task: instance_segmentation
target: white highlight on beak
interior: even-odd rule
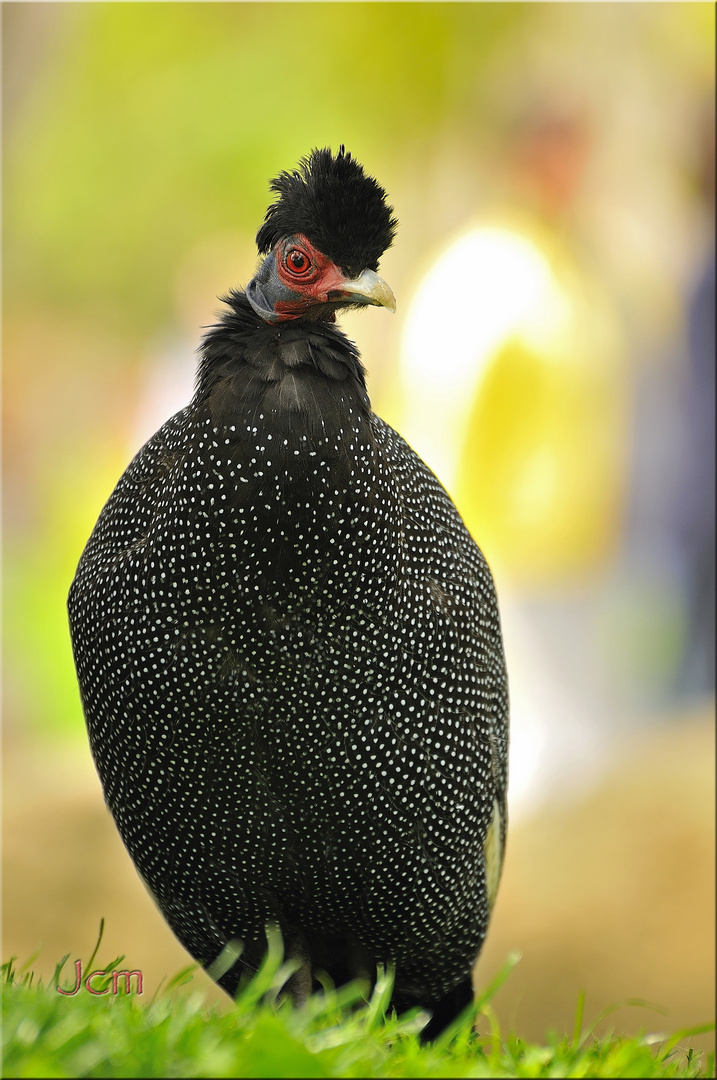
[[[377,306],[383,306],[395,314],[396,304],[394,295],[391,289],[384,279],[371,270],[366,269],[355,279],[343,283],[341,287],[341,293],[356,297],[358,302],[363,302]]]

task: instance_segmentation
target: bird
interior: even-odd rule
[[[200,346],[194,397],[137,452],[106,503],[81,556],[68,596],[70,635],[89,741],[105,800],[138,873],[181,944],[233,996],[267,956],[268,928],[277,927],[294,970],[285,990],[298,1006],[328,977],[338,986],[389,967],[394,974],[392,1006],[399,1013],[417,1005],[431,1015],[422,1037],[434,1038],[473,1002],[472,969],[484,941],[501,873],[507,825],[508,685],[496,591],[489,566],[442,484],[402,437],[372,411],[361,354],[335,322],[341,310],[376,306],[395,311],[394,292],[376,270],[399,225],[385,190],[343,146],[315,149],[270,182],[272,201],[257,233],[258,269],[245,289],[232,289]]]

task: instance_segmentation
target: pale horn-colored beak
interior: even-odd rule
[[[342,282],[339,287],[329,294],[330,299],[341,299],[360,304],[365,304],[385,307],[393,313],[396,309],[396,303],[394,295],[388,284],[378,275],[370,269],[366,269],[355,279]]]

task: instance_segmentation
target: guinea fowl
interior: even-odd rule
[[[442,485],[402,438],[371,411],[360,354],[335,324],[337,310],[365,304],[396,308],[392,292],[375,270],[398,225],[381,186],[342,148],[317,150],[270,184],[276,196],[256,237],[263,262],[245,291],[231,291],[225,312],[203,341],[194,398],[146,443],[120,478],[87,543],[68,597],[72,644],[91,748],[110,811],[138,871],[179,940],[231,995],[260,963],[267,949],[267,925],[276,924],[298,969],[287,988],[301,1003],[323,970],[339,985],[357,976],[375,978],[377,964],[395,964],[394,1008],[426,1007],[433,1015],[423,1037],[435,1036],[472,1000],[471,970],[484,938],[499,879],[505,840],[508,724],[507,682],[495,591],[489,568]]]

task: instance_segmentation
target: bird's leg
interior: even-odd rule
[[[454,1021],[473,1002],[475,997],[472,983],[470,976],[437,1002],[430,1006],[432,1013],[432,1018],[420,1034],[420,1040],[423,1045],[432,1041]]]
[[[292,961],[299,960],[299,966],[290,977],[284,987],[284,992],[288,994],[297,1008],[305,1004],[312,991],[312,970],[311,961],[305,939],[300,933],[296,933],[286,945],[286,959]]]

